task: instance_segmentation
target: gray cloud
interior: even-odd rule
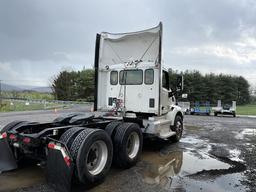
[[[146,0],[139,1],[135,0],[123,1],[118,0],[100,1],[88,1],[46,0],[42,1],[36,0],[2,0],[0,4],[0,79],[13,80],[25,79],[23,85],[32,80],[37,85],[46,85],[51,77],[63,68],[69,68],[80,69],[84,66],[89,67],[93,66],[95,34],[102,31],[121,32],[139,30],[157,25],[159,21],[163,21],[164,27],[164,63],[169,67],[180,70],[189,69],[196,69],[205,72],[222,72],[246,76],[252,82],[256,81],[253,77],[256,73],[255,63],[256,59],[256,16],[256,4],[254,0],[218,0],[214,1],[206,0],[175,0],[171,1],[165,0],[160,1]]]

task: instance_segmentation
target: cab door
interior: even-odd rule
[[[169,110],[170,107],[169,102],[169,88],[170,90],[169,85],[169,76],[168,72],[163,70],[162,73],[162,81],[161,94],[160,98],[161,96],[160,112],[160,114],[166,114]]]

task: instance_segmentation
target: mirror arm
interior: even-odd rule
[[[178,93],[175,91],[170,91],[169,90],[168,95],[169,98],[176,95]]]

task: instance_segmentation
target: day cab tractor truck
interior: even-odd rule
[[[14,121],[3,127],[0,133],[0,173],[16,169],[23,160],[32,159],[46,168],[47,181],[56,191],[71,191],[72,183],[93,184],[98,183],[104,180],[113,162],[117,166],[123,168],[130,168],[138,162],[142,151],[143,138],[158,138],[177,142],[181,138],[183,129],[183,114],[180,107],[176,106],[175,94],[182,89],[182,78],[177,78],[177,90],[170,90],[168,72],[164,69],[161,62],[162,48],[162,23],[156,27],[139,32],[121,33],[110,33],[104,32],[96,35],[95,58],[95,93],[94,112],[88,113],[75,113],[60,117],[49,123],[44,123],[21,121]]]
[[[232,101],[232,105],[228,104],[224,104],[224,105],[221,104],[221,100],[218,100],[217,107],[214,107],[212,108],[214,113],[214,116],[218,116],[218,114],[225,115],[233,115],[231,116],[236,117],[236,101]]]

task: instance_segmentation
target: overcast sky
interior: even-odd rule
[[[143,0],[94,0],[90,1],[82,0],[69,1],[61,0],[0,0],[0,77],[5,83],[41,86],[47,86],[52,76],[64,69],[71,69],[78,70],[84,67],[92,68],[94,60],[94,54],[95,34],[102,31],[117,32],[135,31],[156,26],[161,21],[163,22],[164,38],[163,36],[164,66],[178,70],[195,69],[205,73],[225,73],[245,76],[251,84],[256,82],[256,0],[250,0]]]

